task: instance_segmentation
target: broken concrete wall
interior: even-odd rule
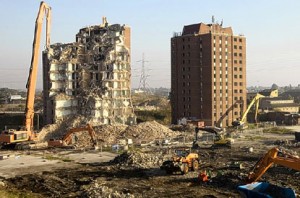
[[[50,123],[55,123],[56,121],[72,114],[79,114],[83,115],[93,122],[107,124],[113,123],[134,124],[136,119],[133,110],[131,99],[130,84],[131,71],[130,62],[130,28],[124,25],[115,24],[110,26],[104,17],[103,24],[99,25],[82,28],[76,36],[76,42],[68,44],[54,44],[49,51],[44,53],[44,99],[45,105],[44,109],[45,115],[45,119]],[[65,95],[68,100],[72,101],[72,106],[68,103],[64,103],[56,98],[57,95]],[[62,108],[61,104],[64,104]]]

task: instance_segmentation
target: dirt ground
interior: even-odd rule
[[[148,161],[146,166],[134,166],[137,162],[141,165],[146,162],[132,157],[130,163],[115,160],[111,161],[116,155],[116,153],[93,151],[81,151],[58,149],[30,151],[30,155],[23,150],[23,153],[10,151],[13,155],[21,157],[0,161],[0,191],[13,192],[18,191],[30,197],[194,197],[241,197],[237,190],[237,186],[245,184],[245,178],[258,159],[270,149],[274,147],[281,147],[298,154],[300,153],[300,148],[298,145],[289,143],[296,138],[291,134],[284,135],[278,134],[265,133],[263,134],[239,134],[231,148],[211,148],[207,142],[203,142],[198,150],[194,150],[200,155],[201,161],[200,171],[196,172],[190,172],[185,175],[176,174],[172,175],[168,175],[162,170],[160,170],[159,165],[163,161],[158,157],[168,158],[170,155],[171,146],[154,146],[145,148],[137,147],[133,148],[131,152],[145,153],[144,159],[152,155],[157,163],[152,164]],[[300,173],[290,169],[280,166],[272,166],[263,177],[259,181],[267,181],[278,186],[287,187],[294,189],[296,193],[300,194]],[[211,180],[205,183],[198,181],[197,177],[200,172],[205,170],[211,174]],[[32,164],[24,165],[28,162],[20,162],[18,160],[27,157],[32,157],[27,160],[31,161],[36,160],[36,166]],[[20,168],[20,163],[25,167]],[[254,149],[250,152],[250,147]],[[9,166],[5,163],[10,163]],[[6,173],[11,172],[15,174]]]

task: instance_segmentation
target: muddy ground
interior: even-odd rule
[[[200,155],[201,161],[200,171],[196,172],[190,172],[186,175],[175,174],[173,175],[168,175],[156,164],[147,166],[147,168],[138,168],[131,164],[119,162],[77,161],[73,160],[63,161],[69,165],[63,166],[59,166],[54,169],[45,169],[38,172],[30,172],[27,174],[4,178],[0,179],[4,184],[0,189],[7,191],[16,191],[25,193],[30,192],[34,192],[29,196],[44,197],[194,197],[241,197],[236,189],[238,185],[245,184],[245,178],[257,160],[271,148],[278,146],[284,147],[296,153],[300,154],[300,147],[290,143],[286,144],[289,140],[294,140],[294,135],[262,134],[258,135],[248,134],[244,134],[237,138],[231,148],[211,148],[206,144],[200,144],[200,149],[194,151]],[[267,171],[260,181],[267,181],[273,184],[294,189],[299,195],[300,191],[300,173],[290,169],[280,166],[274,166]],[[132,152],[150,153],[154,155],[168,152],[170,146],[156,147],[141,148],[135,147]],[[210,172],[212,176],[209,182],[204,183],[197,180],[198,173],[204,170]],[[51,150],[55,155],[66,151],[58,150]],[[248,151],[250,147],[253,147],[253,152]],[[55,160],[62,160],[62,158],[55,158]]]

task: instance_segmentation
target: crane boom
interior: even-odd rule
[[[30,68],[29,75],[26,87],[27,89],[27,94],[25,122],[25,127],[26,131],[33,131],[34,106],[34,101],[36,88],[37,72],[39,58],[40,48],[41,35],[43,19],[44,19],[44,15],[46,15],[46,50],[48,50],[50,46],[50,35],[51,11],[51,7],[48,6],[45,2],[41,2],[38,14],[36,19],[35,26],[32,55],[31,64]]]

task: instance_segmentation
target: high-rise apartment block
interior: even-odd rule
[[[100,25],[91,26],[80,29],[76,36],[76,42],[65,44],[60,43],[51,45],[50,50],[44,52],[43,56],[44,102],[44,121],[46,124],[55,123],[68,117],[74,115],[83,115],[91,122],[99,124],[109,124],[114,123],[131,124],[135,123],[136,118],[134,114],[131,99],[131,90],[130,41],[130,28],[124,25],[116,24],[111,25],[107,23],[106,18],[103,18],[103,23]]]
[[[246,107],[246,41],[245,37],[241,35],[237,36],[233,35],[232,27],[222,27],[222,24],[215,23],[209,24],[200,23],[184,26],[182,33],[175,33],[171,39],[171,92],[172,122],[174,123],[183,118],[204,121],[205,125],[224,126],[230,126],[233,120],[240,118]]]

